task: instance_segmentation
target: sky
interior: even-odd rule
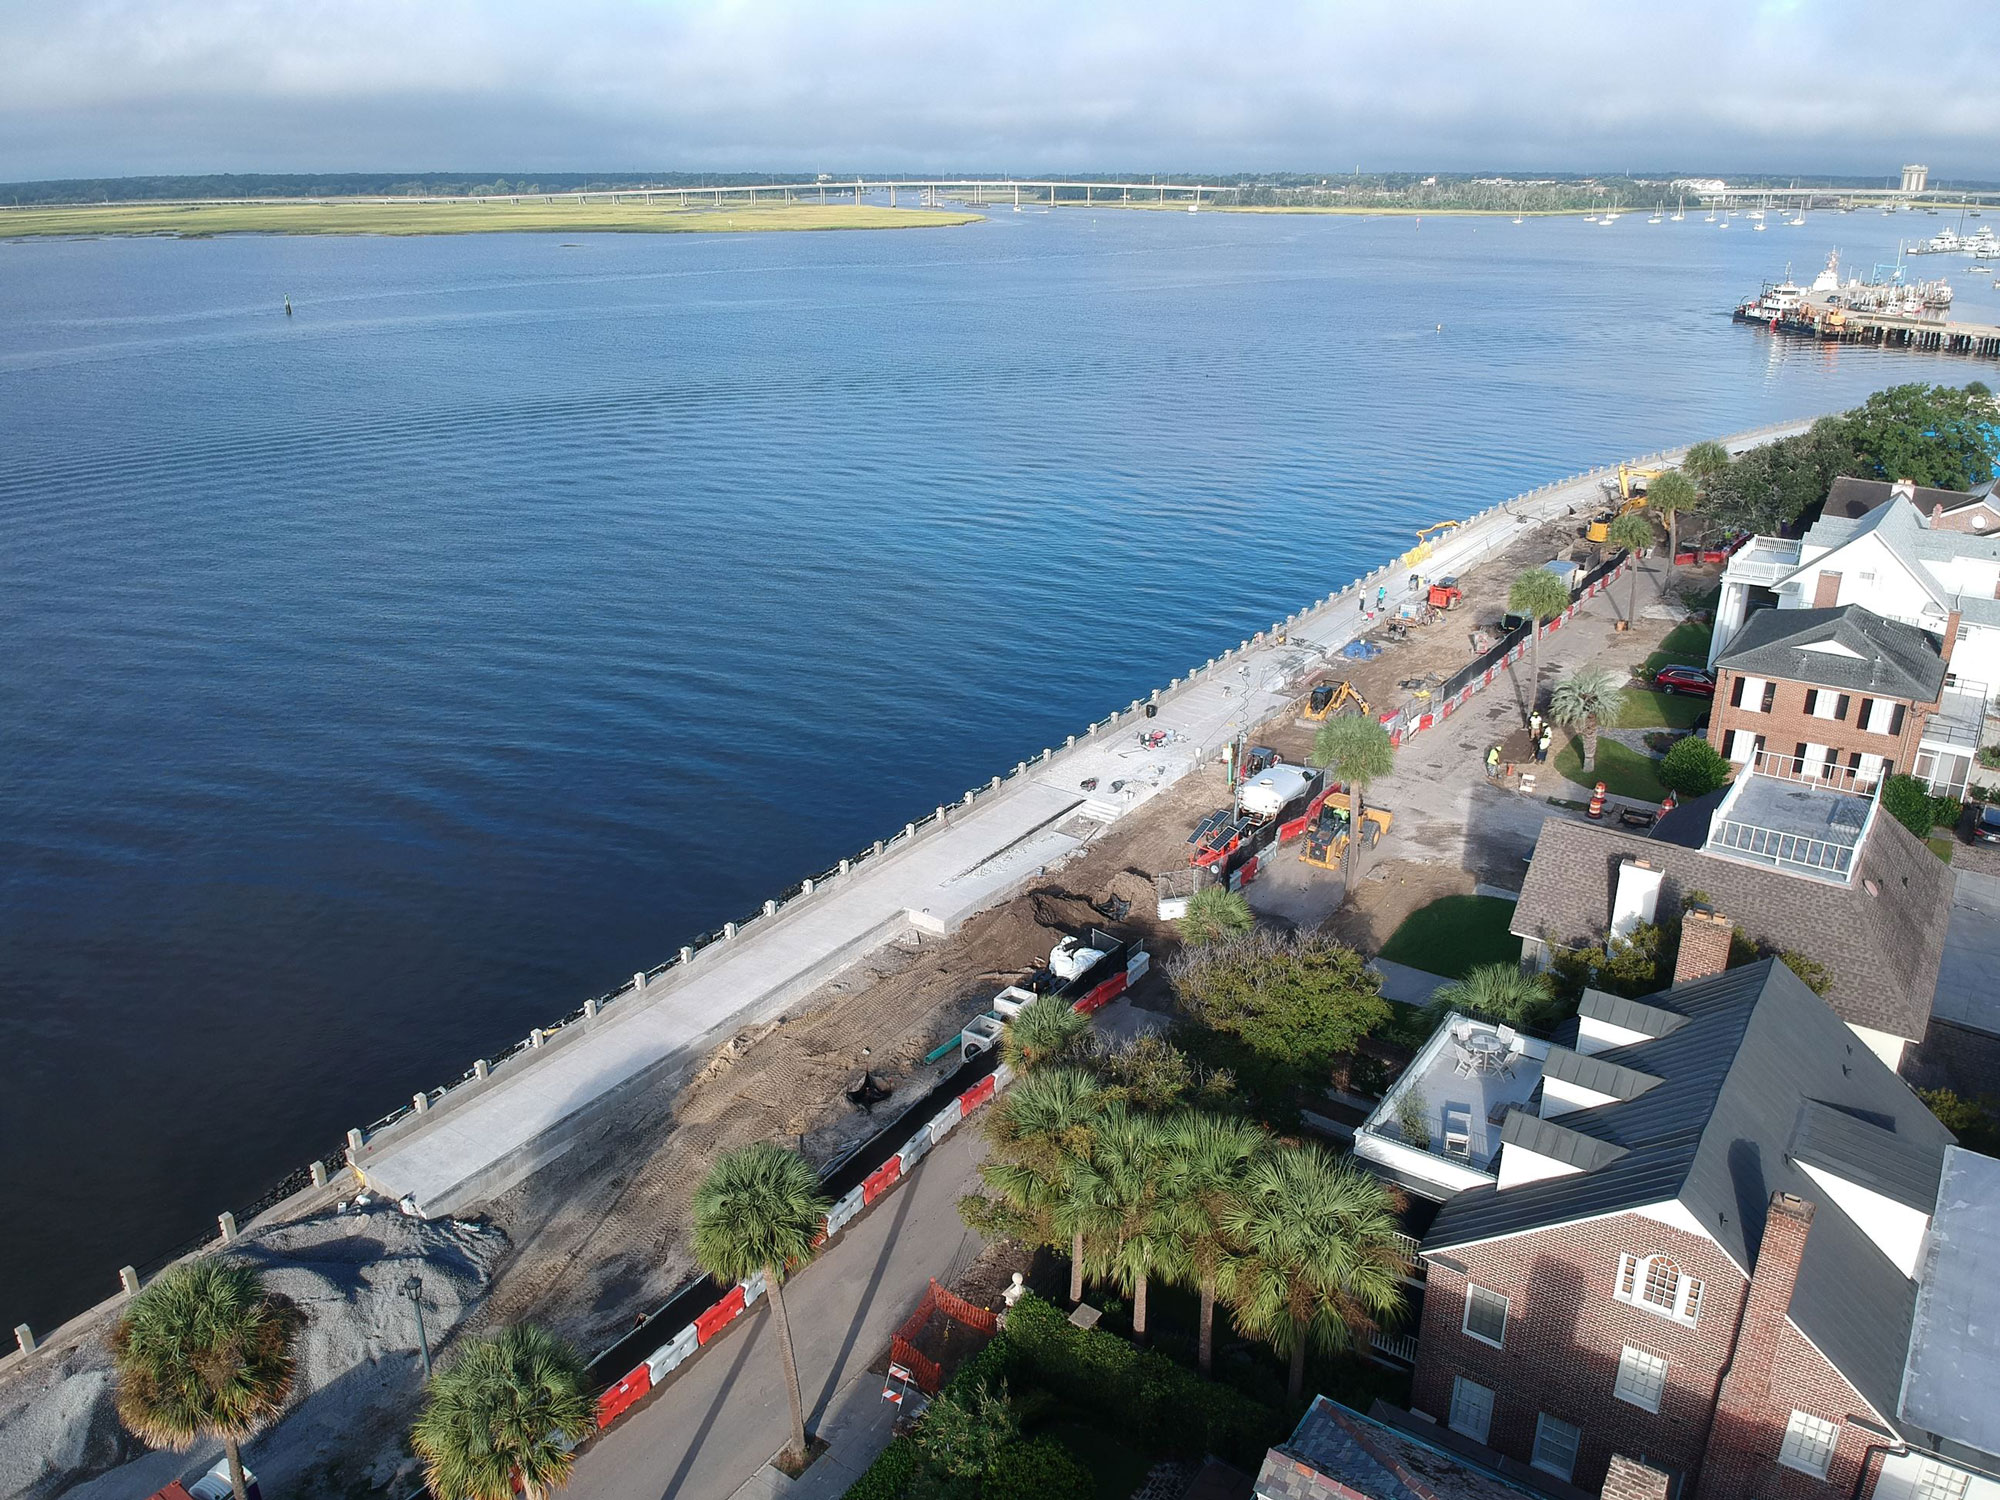
[[[218,171],[1180,171],[1380,170],[1894,174],[1903,161],[1925,161],[1936,176],[2000,178],[2000,30],[1989,0],[1668,0],[1262,0],[828,0],[0,0],[0,180]]]

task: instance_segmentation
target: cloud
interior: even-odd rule
[[[1904,160],[1927,159],[1937,175],[1992,175],[1993,78],[2000,38],[1958,0],[1916,0],[1897,9],[1897,32],[1948,40],[1926,52],[1921,106],[1880,63],[1882,15],[1854,0],[1691,0],[1655,7],[1549,0],[1502,6],[1447,0],[1275,0],[1245,7],[1175,0],[970,5],[949,0],[583,0],[535,5],[499,0],[0,0],[0,178],[219,170],[1212,170],[1384,168],[1856,171],[1887,176]]]

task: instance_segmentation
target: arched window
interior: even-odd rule
[[[1661,1252],[1642,1257],[1626,1254],[1621,1255],[1615,1293],[1616,1299],[1656,1314],[1692,1326],[1699,1316],[1702,1287],[1700,1279],[1685,1274],[1674,1260]]]

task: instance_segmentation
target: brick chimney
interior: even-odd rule
[[[1702,1464],[1699,1494],[1702,1500],[1728,1500],[1762,1491],[1774,1466],[1789,1415],[1789,1402],[1779,1409],[1770,1397],[1771,1374],[1814,1213],[1814,1204],[1790,1193],[1772,1193],[1733,1352],[1718,1391],[1716,1410]]]
[[[1681,935],[1673,982],[1677,985],[1722,973],[1727,968],[1733,935],[1733,924],[1729,919],[1708,907],[1697,904],[1688,908],[1683,916]]]
[[[1961,621],[1961,611],[1954,609],[1948,613],[1947,619],[1943,632],[1940,654],[1947,666],[1951,661]],[[1996,597],[2000,597],[2000,581],[1996,581]]]
[[[1601,1494],[1603,1500],[1668,1500],[1671,1487],[1670,1475],[1621,1454],[1613,1454]]]

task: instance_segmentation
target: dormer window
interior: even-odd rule
[[[1618,1300],[1689,1326],[1696,1325],[1700,1309],[1703,1283],[1697,1278],[1684,1274],[1675,1262],[1663,1254],[1640,1257],[1625,1253],[1621,1258],[1615,1295]]]

